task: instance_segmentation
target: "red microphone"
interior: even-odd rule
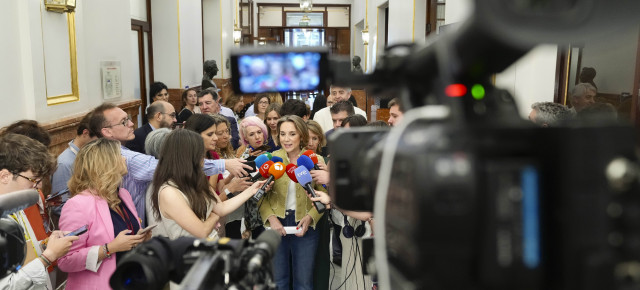
[[[318,158],[316,153],[311,150],[307,150],[301,154],[307,156],[313,161],[314,166],[313,170],[320,170],[318,166],[317,167],[318,162]]]
[[[269,171],[270,167],[274,164],[274,162],[270,160],[263,163],[263,165],[259,167],[259,172],[262,177],[267,178],[269,177]]]
[[[267,181],[263,185],[256,193],[253,197],[256,200],[260,200],[264,194],[266,188],[273,180],[278,179],[285,173],[285,167],[283,163],[279,162],[273,163],[272,161],[268,161],[260,167],[260,172],[263,177],[267,178]],[[264,170],[266,164],[268,166],[268,170]]]
[[[291,180],[297,183],[297,178],[295,175],[295,170],[297,167],[295,164],[291,163],[286,166],[286,173]]]

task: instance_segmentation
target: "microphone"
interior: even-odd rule
[[[298,183],[297,179],[295,175],[295,169],[298,167],[294,164],[291,163],[286,166],[286,173],[291,180],[297,183]]]
[[[305,155],[302,155],[298,157],[297,162],[298,167],[302,166],[306,168],[308,171],[316,169],[313,167],[315,166],[311,158]]]
[[[316,170],[320,170],[318,166],[317,167],[318,162],[318,158],[316,153],[312,150],[306,150],[302,155],[308,156],[312,161],[314,165],[313,169]],[[306,169],[310,170],[312,169],[308,168]]]
[[[248,262],[247,266],[248,272],[252,273],[258,270],[263,268],[263,261],[269,261],[270,259],[275,253],[281,241],[281,237],[276,231],[272,230],[266,230],[256,239],[254,248],[256,249],[250,253],[252,255]]]
[[[272,155],[271,153],[267,152],[262,154],[263,155],[264,155],[269,159],[267,160],[271,160],[273,156]]]
[[[282,158],[277,156],[273,156],[271,159],[271,161],[273,161],[275,163],[279,162],[283,163],[283,159]]]
[[[319,168],[314,163],[314,162],[309,156],[305,155],[302,155],[298,157],[297,162],[299,166],[301,166],[305,167],[308,171],[313,170],[319,170]],[[327,185],[322,184],[322,186],[326,189],[327,189]],[[315,156],[316,160],[317,162],[317,156]],[[311,150],[307,150],[307,152],[311,151],[312,152]]]
[[[26,189],[12,192],[5,194],[0,195],[0,217],[4,217],[10,214],[17,212],[37,203],[40,197],[37,190],[33,189]]]
[[[284,164],[280,162],[274,163],[272,161],[268,161],[260,168],[260,172],[265,179],[267,174],[268,176],[266,183],[259,189],[253,197],[256,200],[260,200],[264,194],[265,190],[269,183],[276,179],[278,179],[285,173],[285,168]],[[267,172],[263,170],[267,164],[271,164]]]
[[[258,172],[260,173],[251,177],[250,180],[251,182],[255,182],[261,178],[261,177],[268,178],[269,176],[268,172],[273,162],[269,160],[268,160],[265,162],[260,166]],[[259,155],[262,156],[264,155]]]
[[[297,181],[313,198],[318,197],[311,185],[312,178],[308,170],[304,166],[300,166],[294,170]],[[319,213],[323,213],[326,209],[325,205],[318,201],[314,201],[316,208]]]
[[[266,154],[262,154],[257,157],[256,158],[254,161],[256,165],[258,168],[262,166],[265,162],[270,160],[270,159]]]

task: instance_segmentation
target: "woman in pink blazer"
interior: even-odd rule
[[[69,189],[72,196],[63,207],[59,225],[65,231],[73,231],[87,224],[88,229],[86,233],[79,235],[79,240],[75,241],[67,254],[58,260],[58,265],[61,270],[68,273],[67,289],[109,289],[109,279],[115,270],[117,259],[140,243],[150,239],[150,233],[139,235],[135,234],[140,230],[140,221],[131,197],[127,190],[119,188],[123,175],[127,173],[126,163],[120,153],[120,145],[117,141],[100,138],[84,146],[77,155],[74,165],[74,172],[69,182]]]

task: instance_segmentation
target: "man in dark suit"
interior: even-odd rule
[[[201,90],[198,94],[198,102],[200,110],[204,114],[220,114],[221,108],[220,102],[220,98],[216,91],[212,87],[207,89]],[[237,121],[232,117],[224,116],[230,123],[231,137],[231,143],[234,149],[237,149],[239,146],[239,137]]]
[[[149,106],[146,110],[146,114],[148,119],[148,123],[134,131],[135,138],[124,145],[131,150],[145,154],[144,146],[147,135],[152,131],[159,128],[171,128],[172,123],[177,122],[175,109],[170,103],[163,101],[156,101]]]

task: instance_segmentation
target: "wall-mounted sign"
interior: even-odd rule
[[[101,64],[102,90],[104,99],[110,99],[122,97],[121,69],[120,61],[102,61]]]

